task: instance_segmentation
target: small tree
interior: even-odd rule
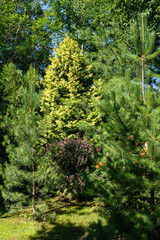
[[[39,137],[39,133],[37,121],[39,116],[37,111],[39,106],[39,95],[35,89],[35,70],[31,68],[25,77],[30,79],[28,88],[23,88],[22,106],[18,109],[14,108],[14,115],[12,114],[10,118],[7,119],[9,124],[9,135],[5,135],[5,142],[9,160],[6,164],[5,169],[5,181],[4,188],[2,194],[6,204],[6,206],[12,209],[27,205],[32,201],[32,206],[33,214],[35,214],[35,204],[37,196],[42,196],[43,192],[45,195],[44,177],[40,173],[40,165],[42,162],[42,158],[41,158],[37,148],[37,145]]]

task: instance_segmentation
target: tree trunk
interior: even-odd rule
[[[150,203],[151,209],[154,209],[155,201],[155,195],[154,186],[150,191],[150,201],[149,199]],[[153,183],[154,177],[154,173],[152,170],[150,173],[150,179]]]
[[[32,209],[34,215],[35,213],[35,166],[33,161],[32,164],[32,175],[33,179],[32,186]]]
[[[142,92],[144,103],[145,101],[144,88],[144,59],[142,55]]]

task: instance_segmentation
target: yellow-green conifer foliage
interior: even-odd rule
[[[46,73],[44,80],[44,90],[42,95],[41,104],[41,110],[44,115],[43,121],[42,119],[41,124],[43,131],[43,136],[48,139],[48,138],[59,137],[65,137],[77,133],[79,128],[80,123],[86,121],[92,122],[92,118],[94,118],[93,125],[98,119],[96,114],[90,113],[93,111],[86,111],[89,105],[93,108],[90,95],[93,90],[91,92],[93,82],[92,71],[92,66],[86,64],[86,58],[82,51],[79,47],[77,42],[73,40],[69,37],[66,37],[59,45],[57,49],[55,49],[55,56],[51,58],[51,65],[47,68]]]

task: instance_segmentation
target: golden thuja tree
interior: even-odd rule
[[[44,88],[41,100],[41,111],[43,114],[43,118],[40,124],[42,131],[43,139],[57,138],[57,139],[73,135],[80,131],[81,124],[86,126],[92,124],[90,125],[95,125],[99,121],[99,117],[96,108],[94,107],[93,100],[99,99],[98,90],[100,87],[100,82],[93,82],[92,66],[86,64],[86,57],[83,52],[79,47],[77,42],[71,39],[70,37],[66,37],[59,45],[57,49],[54,50],[55,56],[51,58],[51,65],[47,67],[46,73],[43,84]]]

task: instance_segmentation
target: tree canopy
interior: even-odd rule
[[[52,40],[53,24],[49,20],[49,18],[43,9],[42,5],[43,1],[39,1],[27,0],[23,1],[3,0],[0,4],[0,29],[1,33],[0,40],[0,71],[4,64],[12,62],[19,68],[26,73],[31,63],[42,73],[43,73],[45,69],[49,62],[48,58],[52,48]]]

